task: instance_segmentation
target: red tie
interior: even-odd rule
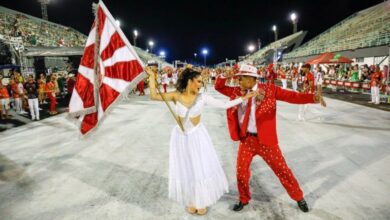
[[[246,137],[246,134],[249,122],[249,118],[251,109],[252,101],[252,96],[251,99],[250,97],[246,106],[246,111],[244,117],[243,124],[242,122],[240,133],[240,137],[242,138]]]

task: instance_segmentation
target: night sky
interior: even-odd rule
[[[239,1],[227,0],[166,1],[158,0],[154,1],[140,0],[106,0],[104,2],[114,17],[120,20],[124,32],[132,43],[132,32],[135,27],[140,34],[136,45],[145,49],[147,43],[151,38],[155,43],[154,53],[165,49],[168,61],[176,59],[191,61],[194,59],[194,52],[198,53],[197,62],[203,62],[203,58],[199,57],[201,48],[207,47],[210,53],[207,59],[208,64],[218,63],[225,60],[225,58],[234,59],[238,56],[247,53],[247,47],[250,42],[257,44],[257,38],[261,38],[262,47],[273,41],[272,25],[277,24],[279,31],[279,39],[292,33],[292,25],[289,19],[289,14],[293,11],[298,14],[298,30],[305,30],[310,31],[304,41],[309,40],[355,12],[383,2],[383,0],[276,0]],[[93,22],[92,5],[93,0],[51,0],[48,10],[49,20],[53,22],[72,27],[87,35]],[[2,0],[0,5],[38,17],[42,17],[38,1],[30,0]]]

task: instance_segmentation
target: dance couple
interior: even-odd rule
[[[297,104],[318,103],[323,99],[319,94],[300,94],[295,92],[284,90],[272,84],[260,84],[257,80],[257,69],[251,65],[243,64],[236,75],[239,81],[240,86],[234,87],[225,86],[226,80],[234,75],[229,70],[216,79],[215,89],[224,95],[230,97],[230,101],[224,102],[216,99],[204,93],[199,92],[202,86],[202,74],[190,68],[185,69],[180,76],[177,85],[177,91],[157,94],[155,81],[157,72],[157,67],[147,67],[145,71],[149,74],[150,90],[150,96],[152,100],[171,101],[175,103],[175,112],[178,125],[172,129],[170,143],[169,174],[169,198],[187,207],[187,211],[192,214],[204,215],[207,211],[207,207],[215,204],[224,193],[228,192],[228,185],[226,177],[212,143],[210,136],[201,121],[202,110],[205,105],[210,105],[220,108],[227,109],[228,124],[231,138],[235,141],[240,141],[237,159],[237,183],[240,195],[238,203],[234,205],[233,210],[239,211],[248,204],[251,198],[249,190],[250,166],[253,157],[260,154],[277,176],[293,200],[297,201],[299,208],[306,213],[308,208],[298,183],[291,171],[288,167],[279,148],[276,133],[276,100],[284,101]]]

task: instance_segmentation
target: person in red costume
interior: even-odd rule
[[[144,96],[145,95],[144,88],[145,84],[144,80],[141,80],[138,84],[139,96]]]
[[[301,94],[296,92],[285,90],[273,84],[262,84],[257,82],[257,69],[251,65],[243,64],[237,74],[239,82],[239,86],[231,87],[225,85],[228,78],[233,77],[229,73],[216,79],[215,89],[222,94],[233,99],[251,91],[257,91],[260,95],[250,99],[246,102],[228,109],[227,116],[229,130],[232,140],[240,142],[237,158],[236,172],[237,183],[239,194],[239,202],[233,206],[233,211],[240,211],[249,203],[251,196],[249,189],[250,169],[250,165],[253,157],[257,155],[261,156],[274,172],[292,199],[297,201],[299,208],[304,212],[308,212],[308,207],[299,184],[288,166],[279,147],[276,129],[276,100],[283,101],[295,104],[320,103],[324,104],[321,94]]]
[[[280,67],[278,71],[278,75],[281,81],[282,81],[282,85],[283,89],[287,89],[287,81],[285,69],[284,67]]]
[[[57,102],[56,99],[55,84],[55,80],[56,80],[54,76],[52,76],[50,82],[49,81],[46,85],[46,89],[47,95],[50,101],[50,106],[49,113],[50,115],[54,115],[58,113],[56,110],[56,106]]]
[[[272,63],[270,63],[267,67],[268,74],[267,79],[268,83],[275,84],[275,80],[277,76],[277,75],[273,69],[274,64]]]
[[[291,75],[292,87],[294,91],[297,91],[298,87],[298,81],[299,73],[297,68],[294,63],[292,63],[290,73]]]
[[[381,87],[382,73],[381,73],[379,65],[376,65],[375,70],[375,71],[371,76],[370,87],[371,85],[371,102],[368,103],[373,103],[377,105],[381,104],[380,103],[380,90],[379,88]]]

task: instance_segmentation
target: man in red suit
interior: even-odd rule
[[[268,83],[270,83],[275,84],[275,80],[277,76],[277,75],[274,70],[273,67],[274,69],[274,64],[272,63],[270,63],[267,67],[268,74],[267,79]]]
[[[302,211],[307,212],[308,208],[301,189],[293,174],[286,163],[278,144],[278,140],[276,130],[276,100],[297,104],[316,103],[322,102],[322,98],[320,94],[302,94],[291,91],[285,90],[273,84],[262,84],[257,82],[257,69],[251,65],[243,64],[237,74],[240,86],[234,87],[229,87],[225,85],[228,78],[232,77],[231,73],[227,72],[216,80],[215,89],[224,95],[234,99],[243,95],[250,91],[258,91],[259,96],[250,99],[246,102],[231,108],[227,110],[227,116],[230,135],[234,141],[240,141],[236,164],[237,174],[237,183],[240,197],[240,201],[233,207],[233,211],[239,211],[250,202],[251,196],[249,189],[250,165],[253,157],[257,155],[261,156],[277,176],[291,198],[298,202],[298,206]]]

